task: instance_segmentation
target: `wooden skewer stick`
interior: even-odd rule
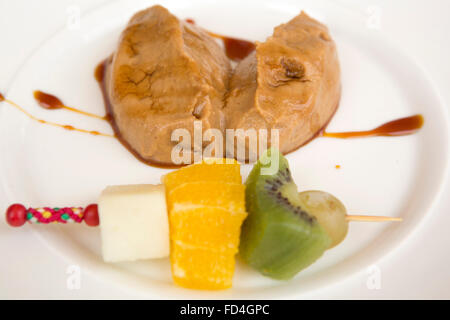
[[[346,215],[346,220],[348,221],[367,222],[380,222],[393,221],[400,222],[398,221],[403,221],[403,219],[398,217],[376,216],[358,215],[357,215]]]

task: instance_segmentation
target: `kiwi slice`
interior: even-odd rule
[[[322,255],[331,243],[331,239],[313,215],[309,213],[298,194],[297,187],[292,178],[287,161],[279,151],[273,148],[266,151],[254,166],[246,182],[246,207],[248,216],[243,225],[240,244],[240,255],[245,262],[263,274],[274,279],[286,280],[294,277],[297,273],[311,264]],[[273,167],[277,170],[268,170]]]

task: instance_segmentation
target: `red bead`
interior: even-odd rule
[[[84,210],[83,214],[85,223],[89,226],[98,226],[99,224],[98,205],[96,204],[89,204]]]
[[[9,207],[6,212],[6,220],[10,226],[17,227],[19,227],[25,224],[26,220],[27,210],[23,205],[19,204],[14,204],[10,206]]]

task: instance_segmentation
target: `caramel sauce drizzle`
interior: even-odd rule
[[[211,36],[222,40],[225,48],[225,52],[228,58],[232,60],[237,62],[242,60],[245,58],[256,49],[256,45],[252,42],[245,40],[223,36],[212,32],[207,32]]]
[[[217,39],[221,39],[223,43],[225,48],[225,52],[228,58],[232,60],[237,62],[242,60],[246,57],[257,48],[254,42],[249,41],[241,39],[229,37],[212,32],[205,30],[209,35]],[[189,18],[184,21],[195,25],[195,21]]]
[[[103,82],[105,74],[106,66],[106,64],[109,59],[105,59],[107,60],[100,62],[95,69],[94,74],[94,76],[96,80],[99,84]]]
[[[107,116],[101,116],[94,114],[75,108],[67,106],[58,98],[56,96],[37,90],[33,94],[35,99],[42,108],[49,110],[64,109],[87,116],[103,120],[107,120]]]
[[[103,133],[96,131],[77,128],[72,126],[53,122],[44,120],[36,117],[27,111],[19,105],[13,101],[5,98],[0,92],[0,102],[5,102],[14,107],[23,113],[29,118],[42,124],[48,125],[61,128],[67,130],[71,131],[75,131],[83,133],[87,133],[92,135],[110,137],[115,138],[115,136],[110,134]],[[54,96],[48,95],[57,99],[56,100],[52,98],[46,102],[57,104],[56,103],[61,101]],[[52,107],[43,107],[46,109],[57,109],[63,107],[53,107],[53,104]],[[83,112],[80,113],[91,116],[91,114]],[[79,111],[78,109],[70,108],[69,110],[73,109]]]
[[[371,130],[363,131],[337,132],[328,132],[324,131],[322,134],[323,137],[336,138],[344,139],[351,138],[371,137],[378,136],[401,136],[410,135],[415,133],[423,126],[424,120],[423,116],[419,114],[411,116],[402,118],[387,122]]]

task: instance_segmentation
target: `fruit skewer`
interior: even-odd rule
[[[324,251],[340,243],[346,237],[349,221],[399,221],[399,218],[368,216],[348,216],[344,205],[330,194],[320,191],[306,191],[299,193],[290,173],[286,159],[274,150],[269,151],[261,158],[267,158],[271,151],[281,166],[273,175],[263,175],[259,172],[263,164],[258,160],[246,182],[246,186],[242,185],[239,163],[235,162],[228,163],[204,162],[179,169],[162,177],[163,185],[131,185],[107,187],[100,196],[98,204],[91,204],[85,208],[79,207],[52,208],[48,207],[28,208],[20,204],[11,204],[6,213],[6,220],[13,227],[23,226],[26,222],[43,224],[58,223],[63,224],[84,222],[89,226],[100,226],[104,262],[115,262],[166,257],[170,255],[174,283],[184,287],[198,289],[222,289],[230,287],[234,271],[235,257],[238,249],[243,260],[265,275],[277,279],[289,279],[320,257]]]
[[[22,226],[27,222],[31,224],[47,224],[54,223],[64,224],[71,223],[81,223],[84,221],[87,225],[92,227],[99,226],[98,205],[96,204],[89,204],[86,208],[78,207],[68,207],[58,208],[46,207],[34,208],[30,207],[27,209],[24,205],[16,203],[9,206],[5,214],[6,222],[13,227],[18,227]],[[402,218],[395,217],[379,216],[357,215],[346,215],[346,221],[367,222],[373,222],[402,221]]]

